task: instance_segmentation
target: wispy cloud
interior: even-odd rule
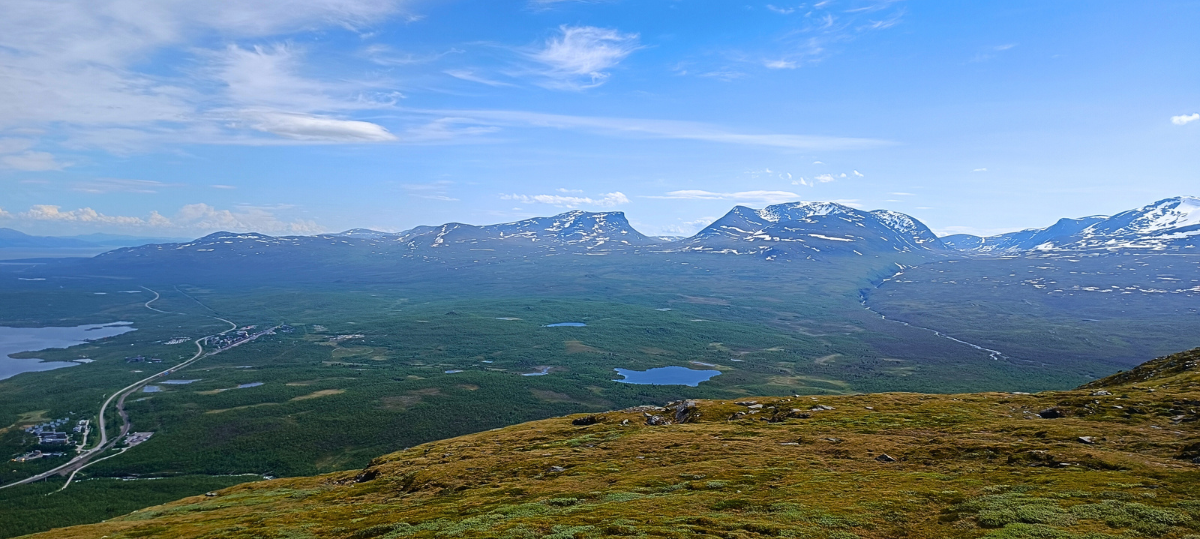
[[[650,196],[646,198],[669,199],[704,200],[726,200],[730,201],[773,204],[799,200],[800,196],[795,193],[783,191],[771,191],[763,190],[732,192],[716,192],[701,190],[678,190],[655,196]]]
[[[505,194],[501,195],[501,200],[510,200],[528,204],[536,203],[572,208],[588,206],[610,207],[631,202],[629,198],[621,192],[614,192],[601,195],[597,198],[559,195],[549,195],[545,194],[537,195]]]
[[[404,184],[400,186],[411,196],[431,200],[454,202],[459,201],[459,199],[448,195],[448,189],[454,182],[442,180],[428,183],[418,184]]]
[[[989,170],[986,168],[977,168],[972,170],[974,171],[972,172],[986,172]]]
[[[1180,115],[1171,117],[1171,122],[1176,125],[1185,125],[1191,122],[1195,121],[1200,120],[1200,113],[1195,113],[1188,115]]]
[[[77,191],[100,194],[118,192],[130,193],[153,194],[158,192],[169,185],[158,181],[130,179],[108,178],[97,178],[90,180],[75,183],[72,189]]]
[[[595,87],[604,83],[609,77],[608,70],[639,48],[638,35],[622,33],[616,30],[587,26],[572,26],[564,25],[559,27],[559,34],[548,39],[541,49],[528,53],[528,58],[545,66],[537,73],[543,79],[538,83],[548,88],[578,90]]]
[[[469,70],[446,70],[444,73],[454,78],[496,87],[511,87],[516,85],[509,83],[495,80],[480,76]]]
[[[798,150],[844,150],[873,148],[894,144],[890,141],[862,138],[788,134],[752,134],[733,132],[714,125],[696,122],[645,119],[574,116],[518,111],[457,110],[453,111],[423,111],[425,112],[472,119],[497,125],[510,125],[579,130],[614,136],[622,136],[690,140],[718,143],[783,148]]]
[[[71,164],[58,161],[53,154],[46,152],[28,150],[23,152],[0,156],[0,163],[9,168],[24,171],[43,171],[62,170]]]

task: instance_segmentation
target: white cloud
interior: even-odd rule
[[[381,126],[368,122],[352,120],[344,120],[314,115],[265,111],[247,111],[242,114],[252,128],[295,140],[327,142],[377,142],[396,141],[397,137]]]
[[[766,7],[768,10],[776,13],[786,15],[794,13],[797,9],[793,7],[779,7],[769,4]]]
[[[600,198],[556,195],[533,195],[505,194],[500,196],[502,200],[514,200],[525,204],[538,203],[573,208],[584,206],[593,206],[610,207],[631,202],[629,198],[621,192],[614,192],[601,195]]]
[[[1194,121],[1200,120],[1200,113],[1194,113],[1190,115],[1180,115],[1171,117],[1171,122],[1176,125],[1184,125]]]
[[[912,193],[902,192],[892,192],[891,195],[898,196],[916,196]]]
[[[236,2],[197,2],[186,0],[163,0],[150,3],[131,3],[126,0],[63,0],[49,4],[36,0],[7,0],[0,21],[0,105],[0,128],[56,126],[65,130],[69,144],[138,149],[150,140],[161,142],[239,143],[245,140],[228,134],[231,112],[250,106],[280,107],[290,113],[324,114],[380,104],[378,99],[362,97],[375,86],[360,82],[317,83],[296,75],[302,63],[301,55],[287,46],[277,45],[244,50],[234,45],[222,50],[207,51],[194,45],[212,36],[226,43],[333,27],[355,29],[399,13],[403,0],[319,0],[285,3],[273,0],[243,0]],[[143,68],[149,58],[164,54],[180,58],[167,67],[176,69]],[[96,130],[114,131],[122,137],[114,144]]]
[[[447,191],[453,182],[443,180],[422,184],[405,184],[400,186],[410,195],[415,197],[432,200],[447,201],[458,201],[460,200],[449,195]]]
[[[818,160],[813,162],[814,165],[819,165],[824,164],[823,162]]]
[[[73,190],[98,194],[102,193],[121,192],[150,194],[157,193],[162,187],[168,187],[168,184],[151,180],[122,179],[114,178],[98,178],[74,184]]]
[[[623,118],[572,116],[519,111],[456,110],[452,111],[424,111],[428,113],[447,114],[489,123],[590,131],[603,134],[703,141],[720,143],[808,150],[842,150],[871,148],[893,144],[888,141],[860,138],[783,134],[748,134],[731,132],[713,125],[696,122]]]
[[[989,170],[986,168],[977,168],[972,170],[974,171],[972,172],[985,172]]]
[[[39,221],[60,221],[96,224],[107,224],[127,226],[135,226],[144,225],[147,221],[139,217],[117,216],[105,215],[87,207],[74,210],[62,211],[60,206],[50,205],[34,205],[28,211],[18,214],[18,218]]]
[[[646,198],[673,199],[706,200],[727,200],[745,202],[757,202],[772,204],[799,200],[800,196],[795,193],[783,191],[769,191],[763,190],[721,193],[702,190],[679,190],[656,196],[651,196]]]
[[[0,162],[11,168],[24,171],[40,171],[61,170],[70,164],[58,162],[53,154],[45,152],[35,151],[25,151],[17,154],[7,155],[0,157]]]
[[[542,49],[529,54],[529,58],[547,67],[539,73],[547,79],[541,84],[551,88],[577,90],[599,86],[610,76],[605,70],[615,67],[620,61],[639,48],[637,34],[624,34],[616,30],[587,26],[572,26],[564,25],[559,27],[560,35],[548,39]]]
[[[814,177],[814,181],[815,180],[821,183],[827,183],[835,181],[835,177],[830,174],[822,174]]]
[[[864,175],[858,171],[854,169],[853,173],[855,176],[860,177],[864,177]]]
[[[795,69],[797,66],[795,61],[781,60],[774,60],[770,61],[765,61],[764,66],[770,69]]]
[[[221,184],[213,184],[209,186],[212,188],[226,190],[232,190],[236,189],[236,186]]]
[[[6,211],[2,208],[0,208],[0,218],[11,218],[12,214]]]

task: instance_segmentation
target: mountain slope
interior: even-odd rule
[[[251,483],[149,509],[99,524],[55,530],[39,538],[115,537],[590,537],[613,536],[710,537],[1087,537],[1194,536],[1200,529],[1200,349],[1149,362],[1132,375],[1117,375],[1076,390],[1033,395],[993,393],[954,395],[887,394],[680,402],[595,415],[552,419],[426,444],[378,458],[362,471]]]

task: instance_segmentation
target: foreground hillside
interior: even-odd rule
[[[887,394],[696,401],[539,421],[419,446],[378,458],[365,470],[247,484],[153,508],[99,524],[56,530],[38,537],[577,537],[622,536],[703,537],[1196,537],[1200,530],[1200,353],[1200,349],[1163,358],[1073,391],[1026,394],[988,393],[955,395]]]

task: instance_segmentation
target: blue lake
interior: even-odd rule
[[[199,379],[191,379],[189,380],[165,380],[159,383],[166,385],[185,385],[200,381]]]
[[[142,391],[146,393],[150,393],[161,392],[162,390],[161,386],[151,385],[144,386]]]
[[[249,388],[256,387],[264,385],[264,383],[262,382],[254,382],[250,383],[240,384],[235,388],[239,389],[244,388]]]
[[[697,370],[675,366],[667,367],[654,368],[644,371],[637,371],[618,368],[614,370],[624,378],[613,381],[623,383],[646,385],[682,385],[694,387],[722,373],[718,370]]]
[[[78,365],[74,362],[49,362],[34,358],[12,358],[8,355],[26,351],[36,351],[51,348],[66,348],[94,340],[122,334],[135,329],[130,322],[116,322],[108,324],[97,324],[68,327],[18,328],[10,327],[0,327],[0,380],[25,372],[41,371]]]
[[[563,322],[559,323],[549,324],[543,327],[586,327],[587,325],[586,323],[576,322]]]
[[[527,373],[523,373],[522,376],[540,376],[548,374],[550,371],[551,367],[547,366],[544,366],[536,368],[539,369],[535,372]]]

